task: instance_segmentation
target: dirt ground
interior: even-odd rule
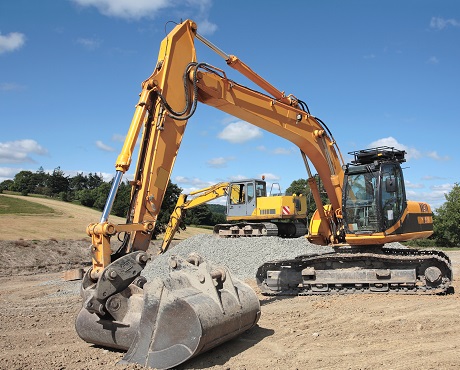
[[[366,295],[286,298],[268,298],[260,295],[262,314],[258,325],[241,336],[185,363],[179,369],[344,369],[458,369],[460,365],[460,318],[459,281],[455,280],[455,294],[444,296],[408,296]],[[74,321],[81,305],[79,295],[58,295],[63,288],[60,282],[62,273],[46,273],[23,271],[26,275],[5,276],[2,269],[0,280],[0,369],[141,369],[136,366],[114,366],[124,353],[93,346],[80,340],[74,329]],[[449,254],[453,260],[457,277],[460,263],[460,252],[454,252]]]
[[[322,297],[271,298],[260,295],[262,315],[258,325],[241,336],[224,344],[181,365],[178,369],[373,369],[460,369],[460,281],[457,277],[460,269],[460,252],[449,252],[454,268],[454,294],[442,296],[357,295],[334,295]],[[0,240],[0,369],[142,369],[136,365],[123,366],[114,364],[123,357],[123,353],[95,346],[82,341],[75,332],[74,321],[81,305],[79,294],[62,294],[67,286],[61,281],[62,271],[86,261],[88,240],[83,238],[74,240],[40,240],[30,239]],[[2,232],[12,218],[0,218]]]

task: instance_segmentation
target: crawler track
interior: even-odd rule
[[[214,234],[215,234],[221,237],[243,237],[274,236],[278,236],[278,227],[273,223],[265,222],[255,223],[239,222],[241,223],[229,224],[219,224],[214,226]]]
[[[452,269],[449,257],[441,251],[426,250],[382,248],[377,251],[369,252],[356,252],[355,250],[327,253],[328,254],[299,256],[293,259],[272,261],[266,263],[259,267],[256,278],[262,293],[266,295],[301,295],[347,293],[387,293],[410,294],[441,294],[447,292],[452,282]]]
[[[218,224],[214,226],[213,233],[221,237],[244,237],[275,236],[279,236],[285,238],[291,238],[303,236],[307,233],[307,228],[302,222],[297,222],[243,222],[232,224]]]

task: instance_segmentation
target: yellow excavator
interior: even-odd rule
[[[305,197],[301,195],[283,195],[279,192],[273,195],[271,190],[267,197],[267,183],[263,180],[251,179],[231,182],[223,182],[185,194],[180,194],[174,210],[171,215],[163,237],[163,241],[160,247],[160,253],[164,253],[168,248],[177,230],[186,210],[193,208],[224,196],[227,196],[226,207],[226,221],[235,221],[232,223],[215,225],[213,229],[214,234],[223,237],[276,236],[287,237],[298,237],[306,235],[307,206]]]
[[[385,243],[427,237],[432,234],[432,211],[427,203],[407,200],[401,166],[405,160],[403,151],[386,147],[374,148],[353,152],[354,160],[346,165],[329,129],[321,120],[310,113],[306,103],[292,95],[287,95],[274,87],[236,57],[225,53],[200,35],[194,22],[188,19],[175,27],[161,43],[157,63],[151,76],[143,82],[139,100],[121,152],[116,161],[116,174],[100,221],[89,225],[86,230],[92,241],[92,266],[82,280],[83,305],[76,319],[76,329],[83,341],[128,351],[122,360],[161,369],[173,367],[243,332],[257,323],[260,313],[259,301],[252,288],[232,277],[228,269],[196,255],[171,257],[169,277],[147,281],[141,274],[150,257],[147,251],[158,214],[188,120],[194,114],[198,103],[206,104],[288,140],[297,146],[304,161],[317,210],[310,223],[308,237],[311,242],[336,248],[334,252],[315,256],[303,256],[290,260],[269,261],[260,267],[256,276],[259,286],[265,294],[329,294],[335,292],[348,292],[430,294],[447,292],[452,280],[452,269],[448,256],[439,251],[396,248],[385,248]],[[114,224],[108,221],[113,202],[123,175],[130,167],[133,151],[142,129],[142,136],[126,223]],[[223,57],[227,64],[255,83],[263,92],[242,85],[227,78],[224,70],[196,60],[195,40],[199,40]],[[309,162],[315,167],[331,204],[323,204]],[[123,236],[121,246],[112,252],[111,239],[114,235]]]

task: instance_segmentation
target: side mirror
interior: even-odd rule
[[[385,184],[385,188],[386,192],[390,193],[392,192],[396,192],[397,190],[397,188],[395,178],[390,177],[386,179]]]

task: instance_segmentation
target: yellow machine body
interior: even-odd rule
[[[307,180],[317,208],[311,224],[310,239],[316,243],[339,247],[346,244],[354,252],[267,262],[259,268],[256,276],[261,292],[268,294],[327,294],[338,291],[401,292],[428,294],[446,292],[452,279],[450,261],[443,252],[425,251],[411,253],[399,250],[385,251],[381,247],[384,242],[425,237],[432,233],[431,211],[426,203],[407,201],[400,163],[404,162],[404,152],[388,148],[375,148],[354,153],[355,161],[345,164],[335,140],[324,122],[311,114],[306,103],[277,89],[235,56],[226,54],[200,35],[194,22],[188,19],[176,27],[163,39],[153,73],[143,82],[139,99],[120,154],[115,163],[116,174],[100,221],[89,225],[86,230],[91,239],[92,266],[85,275],[82,284],[83,305],[76,322],[76,329],[81,338],[90,343],[129,350],[123,360],[161,369],[171,368],[253,327],[260,316],[260,305],[256,294],[249,286],[239,281],[224,267],[196,256],[169,260],[170,272],[168,278],[148,280],[142,276],[150,257],[147,252],[188,120],[194,113],[198,103],[208,105],[287,140],[298,147],[305,164]],[[225,237],[244,236],[305,235],[306,227],[302,220],[306,209],[303,197],[271,196],[258,192],[262,185],[255,180],[232,185],[227,210],[229,219],[254,217],[254,222],[239,222],[220,225],[216,233]],[[140,143],[126,223],[113,225],[108,219],[123,175],[130,168],[133,152],[139,137]],[[196,61],[195,39],[201,41],[225,59],[226,64],[252,81],[263,93],[230,80],[222,69]],[[330,203],[326,208],[309,163],[314,165]],[[111,239],[115,235],[123,242],[117,250],[112,250]],[[289,208],[289,216],[282,211]],[[306,174],[300,170],[298,177]]]

